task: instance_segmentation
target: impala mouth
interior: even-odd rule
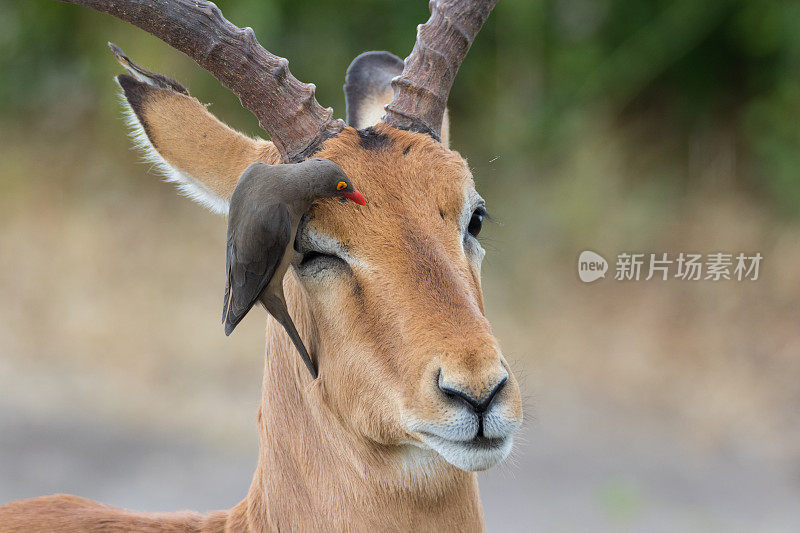
[[[470,441],[467,441],[467,445],[476,449],[490,450],[491,449],[501,448],[505,443],[507,439],[494,438],[476,437]]]
[[[508,456],[513,446],[513,435],[502,438],[488,438],[480,435],[468,440],[454,440],[446,438],[427,432],[420,432],[423,443],[441,455],[447,462],[465,471],[476,471],[485,470],[498,464]]]

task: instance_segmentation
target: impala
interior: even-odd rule
[[[0,508],[0,531],[228,531],[441,530],[478,531],[484,529],[476,472],[494,466],[507,456],[522,418],[519,388],[484,315],[480,273],[484,251],[476,238],[485,209],[465,160],[449,147],[445,105],[456,71],[497,0],[431,0],[431,18],[418,28],[417,42],[405,62],[383,51],[363,54],[352,63],[346,76],[347,122],[336,119],[314,99],[314,85],[301,83],[289,73],[287,61],[262,49],[249,28],[241,29],[228,22],[213,3],[197,0],[66,0],[116,16],[151,33],[188,55],[236,94],[244,107],[254,113],[272,141],[250,139],[221,123],[177,81],[134,65],[116,46],[111,48],[130,74],[117,77],[140,146],[182,190],[217,213],[224,214],[238,178],[251,163],[290,164],[314,157],[335,161],[369,201],[365,208],[331,199],[316,202],[304,218],[293,245],[299,256],[284,280],[286,298],[300,334],[315,356],[320,377],[312,379],[281,326],[268,318],[262,400],[257,415],[260,449],[256,471],[246,498],[234,508],[202,515],[188,512],[147,514],[118,509],[73,496],[58,495],[13,502]]]

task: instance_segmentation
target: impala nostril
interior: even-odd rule
[[[441,369],[440,368],[437,378],[437,386],[446,397],[465,403],[473,411],[477,414],[481,414],[487,410],[496,396],[504,387],[508,379],[507,374],[497,381],[489,386],[481,389],[480,393],[476,394],[469,386],[459,386],[455,384],[447,382],[443,377]]]
[[[503,389],[508,379],[508,375],[506,375],[497,383],[491,391],[486,401],[486,406],[490,405],[493,400],[498,393]]]

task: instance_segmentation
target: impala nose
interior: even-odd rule
[[[483,383],[476,387],[463,383],[458,383],[449,381],[440,369],[438,377],[438,388],[448,397],[463,402],[473,411],[477,414],[482,414],[487,410],[496,396],[504,387],[508,379],[508,373],[504,371],[502,375]]]

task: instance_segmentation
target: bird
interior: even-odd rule
[[[317,370],[297,331],[287,308],[283,290],[283,278],[296,253],[293,248],[294,239],[302,217],[316,200],[335,197],[350,200],[362,206],[366,204],[364,197],[352,184],[342,168],[331,160],[316,158],[299,163],[272,165],[261,163],[251,164],[242,174],[231,197],[228,216],[226,262],[226,285],[223,308],[223,320],[226,335],[230,335],[238,324],[259,300],[266,309],[285,329],[313,378],[317,379]]]

